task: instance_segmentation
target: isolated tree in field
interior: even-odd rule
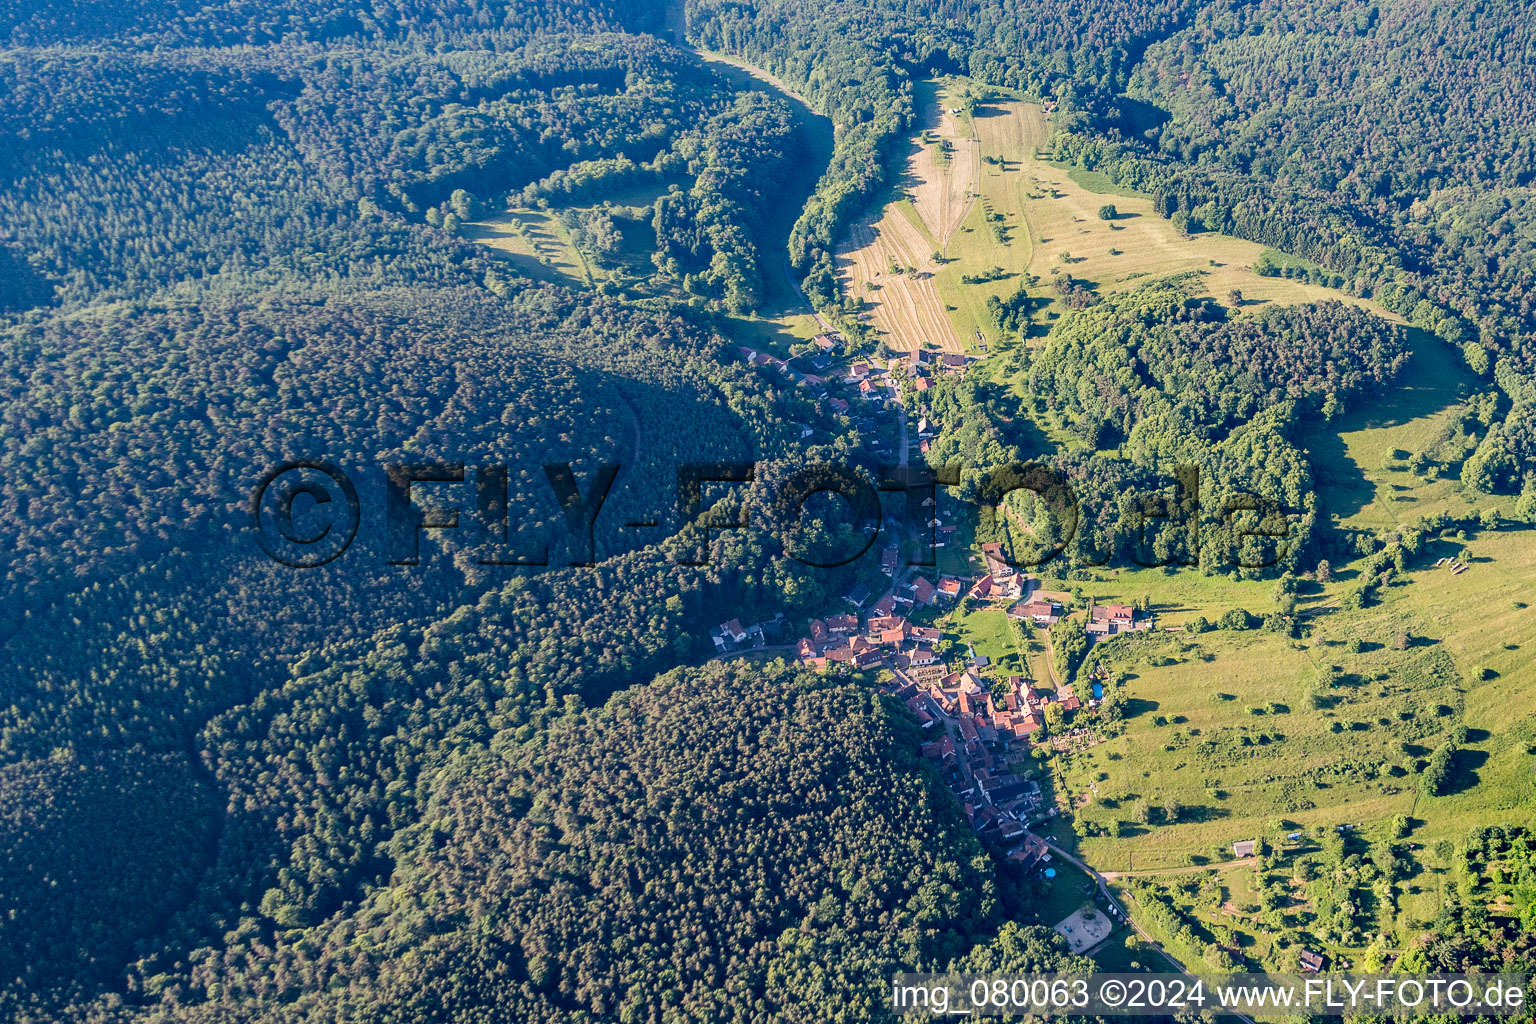
[[[1234,288],[1228,292],[1228,304],[1233,307],[1241,307],[1245,301],[1241,290]]]
[[[1332,580],[1332,573],[1331,566],[1328,560],[1324,559],[1319,561],[1315,573],[1316,580],[1321,583],[1326,583]]]
[[[1106,221],[1113,221],[1118,215],[1118,211],[1115,204],[1106,204],[1099,207],[1098,214],[1099,219]]]

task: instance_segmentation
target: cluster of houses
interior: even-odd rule
[[[876,433],[873,413],[883,409],[896,397],[897,379],[905,374],[920,397],[932,387],[935,372],[962,376],[972,358],[963,354],[914,351],[879,360],[848,356],[842,336],[829,333],[812,338],[813,352],[787,360],[743,345],[737,348],[743,359],[753,366],[774,371],[796,386],[809,389],[816,401],[829,413],[851,417],[860,430],[872,435]],[[925,416],[918,425],[917,445],[925,454],[937,429],[930,429]],[[816,431],[812,426],[801,423],[802,437],[811,437]]]
[[[1002,698],[984,683],[973,664],[964,670],[925,680],[920,672],[896,671],[894,692],[936,737],[922,744],[922,754],[933,761],[962,806],[973,829],[985,841],[1006,850],[1008,856],[1029,866],[1049,857],[1043,844],[1026,832],[1027,825],[1056,813],[1054,807],[1048,807],[1038,782],[1015,773],[1016,765],[1028,763],[1032,735],[1044,727],[1043,709],[1050,696],[1037,693],[1026,679],[1012,675]],[[1059,695],[1065,707],[1079,706],[1068,688]]]
[[[892,374],[902,371],[911,379],[915,390],[920,393],[932,388],[933,373],[942,373],[962,377],[971,361],[971,357],[957,353],[944,353],[914,350],[889,358],[886,369]]]
[[[937,628],[914,625],[898,612],[898,607],[932,603],[936,592],[928,581],[919,576],[912,584],[895,589],[871,608],[862,627],[857,613],[846,613],[813,620],[809,623],[808,632],[796,645],[796,658],[802,664],[821,670],[844,665],[850,669],[927,667],[939,663],[937,644],[942,634]],[[847,598],[852,603],[857,591]]]
[[[936,679],[918,679],[906,672],[908,679],[921,690],[908,697],[907,703],[925,729],[939,722],[953,724],[963,742],[984,744],[1027,740],[1044,725],[1044,710],[1053,695],[1037,693],[1029,681],[1019,676],[1009,676],[1003,698],[999,698],[976,671],[980,666],[974,665],[966,670],[945,674]],[[1062,685],[1053,698],[1065,711],[1077,710],[1082,704],[1069,685]]]

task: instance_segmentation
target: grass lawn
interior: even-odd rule
[[[1464,425],[1463,399],[1488,387],[1468,370],[1459,354],[1438,339],[1417,329],[1411,331],[1412,356],[1393,387],[1379,399],[1363,400],[1335,423],[1319,424],[1303,440],[1312,453],[1321,511],[1343,528],[1386,529],[1436,511],[1459,515],[1490,505],[1508,508],[1510,499],[1488,498],[1459,483],[1460,464],[1482,435],[1480,424]],[[1437,478],[1429,481],[1411,471],[1408,457],[1421,451],[1437,462]]]
[[[790,347],[808,340],[820,332],[820,328],[815,318],[808,313],[787,312],[776,316],[732,316],[726,318],[727,329],[732,340],[741,345],[786,359],[790,357]]]
[[[1487,822],[1536,820],[1536,665],[1527,638],[1536,635],[1536,609],[1530,606],[1536,574],[1536,538],[1529,530],[1508,528],[1463,540],[1437,541],[1411,565],[1407,582],[1385,589],[1376,604],[1347,612],[1338,605],[1349,574],[1308,596],[1311,630],[1302,641],[1262,631],[1164,632],[1126,638],[1098,648],[1088,656],[1124,674],[1128,700],[1122,733],[1089,750],[1057,759],[1062,788],[1078,807],[1075,814],[1097,832],[1119,821],[1120,836],[1092,835],[1079,843],[1080,854],[1101,871],[1162,871],[1224,859],[1233,840],[1356,823],[1368,841],[1399,813],[1410,818],[1417,870],[1401,894],[1397,917],[1381,925],[1405,930],[1432,917],[1444,884],[1433,848]],[[1164,590],[1150,589],[1164,625],[1205,605],[1208,618],[1233,605],[1258,613],[1271,609],[1270,585],[1149,571],[1084,586],[1102,598],[1130,599],[1164,579]],[[1421,793],[1416,768],[1457,724],[1469,729],[1444,795]],[[1182,808],[1178,824],[1139,824],[1134,809],[1142,799],[1156,809],[1173,800]],[[1432,562],[1465,546],[1475,554],[1471,569],[1455,578]],[[1330,667],[1341,673],[1343,683],[1313,707],[1314,682]]]
[[[1003,609],[990,607],[973,610],[966,614],[952,613],[945,621],[944,628],[963,644],[969,644],[977,655],[988,658],[994,672],[999,676],[1023,673],[1025,667],[1012,634],[1012,626]]]
[[[590,285],[593,279],[591,269],[583,255],[572,245],[568,236],[556,218],[544,210],[513,210],[501,216],[464,224],[461,229],[465,237],[487,246],[519,272],[537,280],[564,285]]]
[[[1036,909],[1041,923],[1048,927],[1053,927],[1083,906],[1096,904],[1094,898],[1097,888],[1088,875],[1075,867],[1054,856],[1048,866],[1055,870],[1057,876],[1042,883],[1049,889]]]

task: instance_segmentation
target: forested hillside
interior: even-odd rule
[[[1536,106],[1530,18],[1520,5],[1323,2],[1229,3],[1206,7],[1187,28],[1150,47],[1129,83],[1128,95],[1165,113],[1154,123],[1129,117],[1111,99],[1084,101],[1081,113],[1061,120],[1057,153],[1157,195],[1165,215],[1184,218],[1192,228],[1233,232],[1315,261],[1341,285],[1376,300],[1459,349],[1472,372],[1496,382],[1514,403],[1530,402],[1535,374],[1536,312],[1529,299],[1536,269],[1536,240],[1527,211],[1533,179],[1531,118]]]
[[[677,7],[641,0],[322,0],[22,0],[0,17],[0,462],[0,1018],[30,1024],[399,1021],[883,1021],[886,983],[897,969],[1084,967],[1041,922],[1061,908],[987,853],[930,765],[909,711],[856,679],[812,677],[771,660],[704,667],[718,623],[824,616],[872,566],[807,567],[764,530],[705,530],[678,507],[680,465],[756,461],[756,479],[706,493],[716,524],[777,514],[790,473],[823,460],[874,478],[873,419],[824,414],[810,375],[749,366],[737,330],[810,364],[820,350],[758,318],[787,258],[810,300],[872,344],[836,266],[849,227],[889,192],[929,74],[967,75],[963,117],[1003,89],[1055,105],[1050,148],[1062,171],[1145,192],[1171,232],[1224,231],[1276,247],[1252,271],[1299,276],[1368,298],[1450,346],[1472,379],[1442,465],[1476,494],[1536,492],[1536,205],[1531,26],[1519,4],[1330,0],[859,0],[687,0],[686,40],[775,74],[834,123],[835,152],[811,195],[785,195],[810,162],[790,104],[678,44]],[[1055,281],[1065,314],[1034,322],[1035,278],[992,306],[999,358],[940,376],[912,408],[914,460],[961,463],[961,497],[993,497],[988,469],[1039,458],[1101,515],[1067,538],[1042,502],[1011,498],[975,537],[1065,548],[1064,576],[1128,551],[1164,563],[1200,544],[1199,566],[1233,584],[1361,553],[1355,608],[1399,577],[1431,527],[1402,527],[1390,544],[1330,530],[1319,506],[1317,432],[1377,400],[1415,364],[1406,329],[1352,304],[1222,306],[1170,278],[1099,291],[1062,270]],[[358,485],[357,542],[323,568],[279,566],[253,540],[252,488],[288,459],[332,462]],[[1529,909],[1528,835],[1475,832],[1430,950],[1438,967],[1513,961],[1530,944],[1470,897],[1487,890]],[[1273,502],[1289,546],[1226,523],[1182,531],[1176,508],[1146,535],[1141,494],[1170,493],[1177,465],[1198,465],[1207,503],[1247,493]],[[474,243],[487,222],[537,216],[573,251],[647,284],[556,273]],[[415,493],[438,526],[408,533],[415,565],[387,529],[386,464],[464,463],[465,480],[424,482]],[[618,471],[588,545],[563,479],[586,495],[612,464]],[[858,527],[811,517],[794,542],[864,541]],[[1296,634],[1295,576],[1272,626]]]
[[[505,731],[453,753],[421,783],[422,818],[388,843],[394,866],[383,886],[349,915],[305,919],[274,889],[219,949],[195,951],[187,988],[150,1020],[241,1020],[260,1005],[262,1020],[468,1021],[496,1012],[523,1019],[872,1020],[883,1014],[885,975],[899,964],[948,965],[997,927],[1000,904],[985,858],[952,803],[932,803],[907,719],[868,692],[782,673],[718,668],[670,674],[522,740]],[[1028,938],[1042,967],[1060,956],[1038,931]]]
[[[719,615],[759,616],[823,603],[847,574],[812,575],[750,533],[717,540],[710,565],[690,568],[675,497],[680,463],[788,457],[817,411],[740,363],[707,314],[754,307],[764,260],[754,233],[771,205],[774,167],[791,158],[784,105],[734,86],[688,53],[643,32],[658,25],[651,5],[487,4],[374,11],[158,4],[9,7],[0,118],[20,144],[4,154],[5,323],[0,328],[4,453],[0,785],[0,1016],[49,1021],[153,1015],[195,995],[215,1020],[256,1013],[259,996],[191,981],[189,964],[245,957],[296,927],[340,927],[396,869],[395,837],[425,820],[435,774],[453,759],[485,759],[492,740],[538,749],[549,724],[691,657]],[[589,197],[638,184],[654,187],[658,269],[691,301],[638,304],[534,282],[460,237],[462,222],[533,188],[557,204],[575,180]],[[337,562],[303,573],[269,561],[250,538],[247,501],[264,472],[284,458],[325,458],[357,480],[363,516],[356,544]],[[384,518],[384,465],[434,460],[506,467],[507,537],[487,533],[471,484],[431,486],[461,512],[458,530],[423,533],[421,566],[396,566]],[[621,466],[594,537],[597,566],[587,568],[542,464],[568,464],[583,489],[604,460]],[[519,551],[548,550],[548,570],[483,564],[490,538]],[[869,778],[914,770],[895,738]],[[856,434],[825,456],[859,458]],[[764,719],[777,719],[772,687],[759,694]],[[401,966],[381,957],[369,971],[396,976]]]

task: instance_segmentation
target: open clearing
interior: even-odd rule
[[[465,237],[489,247],[519,272],[537,280],[566,285],[587,285],[592,283],[591,271],[585,259],[573,245],[557,221],[548,212],[537,210],[515,210],[504,215],[464,224],[461,229]]]
[[[1332,299],[1368,306],[1382,316],[1385,311],[1346,294],[1289,278],[1258,276],[1250,268],[1266,250],[1257,243],[1214,233],[1187,235],[1153,211],[1150,198],[1111,186],[1104,177],[1049,163],[1039,154],[1050,133],[1048,116],[1041,106],[1014,99],[981,104],[973,120],[984,157],[995,156],[1001,163],[986,167],[980,188],[983,205],[990,204],[1007,225],[1020,222],[1029,235],[1001,248],[992,233],[978,228],[957,241],[958,263],[951,265],[943,283],[994,264],[1010,269],[1018,266],[1039,280],[1043,298],[1058,271],[1087,282],[1101,292],[1133,287],[1144,279],[1191,271],[1201,274],[1202,286],[1194,291],[1224,301],[1235,288],[1243,294],[1242,313],[1251,313],[1271,303],[1291,304]],[[1110,204],[1117,209],[1113,221],[1100,219],[1099,209]],[[1058,299],[1046,316],[1063,311]]]
[[[1053,930],[1065,939],[1073,953],[1080,953],[1096,945],[1109,936],[1114,929],[1114,922],[1101,910],[1091,905],[1076,910],[1071,916],[1055,925]]]
[[[1459,484],[1460,466],[1483,432],[1480,424],[1467,424],[1465,398],[1488,387],[1474,376],[1448,344],[1418,329],[1410,331],[1413,349],[1409,363],[1384,395],[1360,402],[1335,423],[1324,423],[1306,434],[1305,445],[1312,451],[1321,512],[1341,528],[1388,529],[1421,516],[1441,512],[1460,517],[1487,506],[1508,507],[1509,499],[1491,498]],[[1420,452],[1432,459],[1435,469],[1433,479],[1412,471],[1411,457]]]
[[[947,112],[955,100],[948,86],[939,89],[928,83],[918,92],[925,127],[912,143],[897,192],[878,214],[861,220],[853,228],[838,264],[846,294],[865,301],[868,317],[888,348],[901,351],[930,348],[959,353],[967,348],[947,314],[935,280],[943,265],[933,258],[964,220],[980,165],[979,148],[967,129],[969,120]]]
[[[946,107],[936,96],[933,101],[939,108],[938,127],[931,133],[925,134],[923,143],[911,158],[911,197],[916,213],[940,247],[947,245],[961,224],[974,198],[973,192],[980,175],[981,162],[979,142],[968,128],[961,126],[959,108]]]
[[[1235,839],[1359,823],[1367,838],[1381,833],[1395,814],[1409,817],[1421,885],[1434,884],[1432,848],[1488,821],[1528,821],[1536,806],[1536,692],[1536,647],[1525,642],[1536,630],[1536,543],[1528,529],[1504,529],[1433,542],[1408,570],[1408,582],[1381,590],[1381,601],[1359,610],[1341,609],[1338,598],[1353,584],[1351,571],[1303,596],[1302,606],[1313,631],[1301,643],[1264,631],[1152,634],[1127,638],[1089,653],[1127,676],[1124,734],[1060,762],[1062,791],[1077,804],[1077,816],[1099,827],[1117,821],[1120,835],[1085,838],[1078,852],[1098,868],[1114,871],[1167,870],[1224,857]],[[1148,569],[1084,585],[1101,600],[1132,600],[1150,591],[1166,625],[1237,606],[1261,615],[1273,609],[1272,584],[1205,579],[1192,569],[1170,574]],[[1469,729],[1443,795],[1422,793],[1415,767],[1459,724]],[[1436,894],[1428,889],[1405,892],[1397,925],[1433,916]],[[1138,824],[1132,809],[1143,799],[1156,809],[1173,800],[1181,807],[1178,824]],[[1470,571],[1454,577],[1433,562],[1467,547],[1473,554]],[[1322,707],[1312,706],[1315,683],[1328,668],[1341,674]]]
[[[534,279],[567,286],[609,286],[632,299],[677,293],[657,284],[651,257],[657,241],[651,223],[651,207],[673,182],[649,182],[605,193],[598,203],[557,204],[551,209],[517,208],[461,227],[464,237],[489,247],[515,270]],[[823,329],[789,276],[787,240],[803,206],[791,200],[773,207],[758,238],[763,290],[759,313],[754,316],[724,316],[725,329],[735,342],[787,359],[792,345],[806,341]],[[739,89],[760,91],[788,103],[796,130],[796,148],[778,185],[787,196],[809,196],[830,160],[833,147],[834,126],[773,75],[724,54],[695,50],[695,54]],[[602,205],[610,209],[621,243],[618,250],[600,260],[578,250],[560,217],[573,213],[579,216]],[[668,25],[679,45],[683,45],[683,4],[675,3],[668,6]]]
[[[1242,292],[1241,316],[1268,306],[1335,299],[1369,307],[1379,315],[1391,316],[1367,301],[1291,278],[1259,276],[1251,268],[1267,250],[1257,243],[1212,233],[1185,234],[1153,211],[1150,198],[1110,184],[1102,175],[1053,164],[1041,155],[1051,127],[1043,107],[1017,99],[991,99],[975,104],[974,113],[951,114],[966,105],[967,81],[948,78],[920,85],[924,127],[912,140],[900,182],[881,209],[851,229],[839,262],[847,295],[865,301],[868,318],[890,349],[939,348],[949,351],[984,351],[996,342],[997,330],[986,307],[988,297],[1006,298],[1022,286],[1047,304],[1035,317],[1043,327],[1066,311],[1051,282],[1062,273],[1098,292],[1134,287],[1143,280],[1189,271],[1200,276],[1193,292],[1227,303],[1233,290]],[[1117,210],[1113,220],[1100,219],[1100,208],[1113,203]]]

